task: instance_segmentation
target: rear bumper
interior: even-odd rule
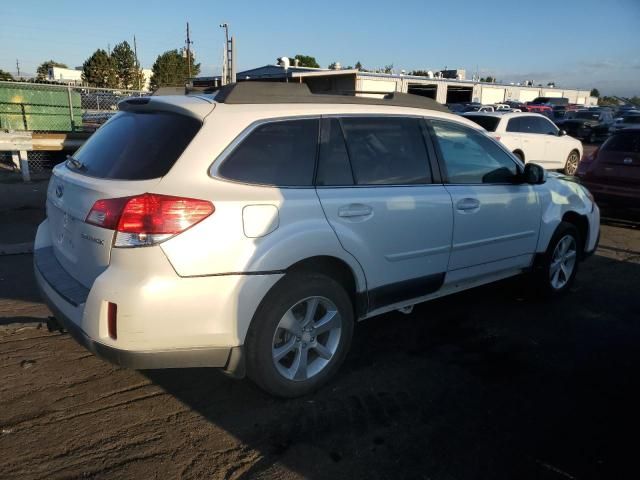
[[[78,343],[97,356],[114,364],[128,368],[141,370],[148,369],[207,367],[223,368],[230,374],[236,376],[244,376],[244,367],[242,347],[210,347],[184,348],[168,350],[136,351],[120,349],[94,340],[77,325],[64,310],[68,311],[68,307],[82,307],[82,305],[74,305],[60,294],[47,280],[40,269],[37,260],[38,256],[35,256],[35,274],[39,290],[45,302],[60,324]]]
[[[202,367],[216,367],[236,376],[242,376],[244,371],[242,346],[251,321],[259,303],[274,284],[281,278],[282,274],[248,275],[235,274],[198,277],[179,277],[160,248],[116,249],[112,250],[109,266],[88,286],[83,285],[68,273],[58,260],[50,239],[49,221],[45,220],[39,227],[34,248],[34,266],[36,282],[43,298],[60,323],[83,346],[98,356],[116,364],[135,369]],[[111,338],[108,327],[107,310],[108,302],[117,304],[117,339]]]

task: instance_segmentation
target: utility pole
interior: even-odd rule
[[[20,70],[19,59],[16,59],[16,63],[17,73],[18,81],[20,78]]]
[[[137,80],[137,89],[141,91],[141,71],[138,58],[137,51],[136,37],[134,34],[133,38],[134,52],[136,67],[136,71],[135,75]]]
[[[187,21],[186,28],[186,47],[187,55],[188,75],[189,80],[191,77],[191,44],[193,43],[190,39],[190,33],[189,24]]]
[[[223,23],[218,26],[225,29],[225,45],[223,57],[223,84],[229,84],[236,81],[235,58],[235,46],[233,37],[229,38],[229,27],[227,23]]]

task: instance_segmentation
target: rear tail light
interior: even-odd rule
[[[107,315],[108,333],[109,337],[113,339],[117,339],[117,304],[108,302],[107,307]]]
[[[137,196],[108,199],[102,199],[95,202],[85,221],[89,224],[117,231],[114,247],[130,247],[154,245],[182,232],[203,220],[214,212],[214,206],[210,201],[156,194],[146,193]]]

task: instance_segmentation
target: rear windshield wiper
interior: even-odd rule
[[[86,166],[79,160],[70,155],[65,156],[67,159],[66,164],[71,167],[77,170],[86,170]]]

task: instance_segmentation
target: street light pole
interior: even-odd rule
[[[226,63],[224,71],[225,75],[224,83],[229,85],[232,81],[232,70],[231,66],[233,61],[232,56],[231,48],[230,47],[228,25],[227,23],[223,23],[218,26],[225,30],[225,57]]]

